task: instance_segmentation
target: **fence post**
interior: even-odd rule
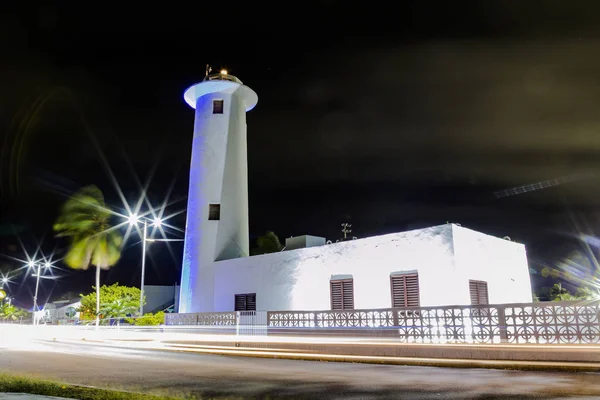
[[[505,311],[505,307],[501,306],[498,306],[497,310],[498,316],[498,323],[500,338],[501,343],[508,343],[507,324],[506,315]]]
[[[398,310],[396,308],[392,308],[393,326],[395,327],[399,327],[398,316]]]
[[[317,312],[313,312],[314,326],[315,328],[318,327],[318,320],[317,316],[318,314]]]

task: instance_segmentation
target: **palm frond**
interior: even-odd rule
[[[73,240],[69,249],[64,259],[64,261],[70,268],[87,270],[89,266],[94,252],[98,242],[98,238],[81,237]]]
[[[103,269],[107,269],[117,263],[121,254],[122,235],[117,231],[111,231],[99,235],[98,244],[95,249],[92,258],[92,264],[97,266]]]
[[[64,262],[70,267],[76,269],[87,269],[91,263],[105,270],[116,264],[120,257],[123,238],[118,230],[111,229],[110,221],[111,210],[106,206],[102,192],[96,186],[92,185],[83,188],[64,203],[53,228],[59,237],[71,237],[71,245]]]

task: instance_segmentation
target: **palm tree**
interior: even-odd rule
[[[120,325],[120,319],[126,317],[135,313],[139,308],[137,304],[135,304],[135,300],[129,297],[122,299],[118,299],[112,302],[103,305],[101,311],[104,317],[112,319],[117,319],[117,325]]]
[[[66,201],[56,222],[53,227],[59,237],[70,237],[70,249],[63,260],[70,268],[87,270],[90,265],[96,266],[96,328],[99,324],[100,302],[100,269],[108,269],[116,264],[120,257],[123,239],[121,233],[110,225],[111,209],[105,204],[103,194],[96,186],[92,185],[83,188]]]

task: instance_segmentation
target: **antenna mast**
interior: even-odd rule
[[[350,229],[352,226],[352,225],[346,222],[341,224],[344,237],[343,237],[345,241],[347,239],[347,235],[353,231]]]

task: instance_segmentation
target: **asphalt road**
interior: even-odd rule
[[[28,345],[17,348],[0,348],[0,372],[41,377],[70,383],[149,393],[179,395],[190,394],[206,396],[233,396],[261,398],[369,399],[373,398],[408,399],[560,399],[565,398],[600,399],[600,374],[510,371],[479,369],[459,369],[302,361],[208,355],[105,346],[51,342],[37,342],[34,346]]]

